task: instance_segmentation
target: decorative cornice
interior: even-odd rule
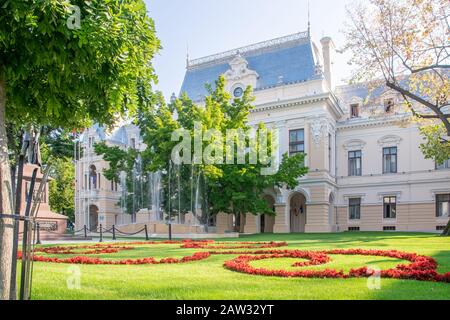
[[[341,122],[337,122],[337,130],[342,130],[356,128],[373,127],[375,126],[390,125],[401,122],[403,123],[407,122],[411,115],[406,115],[394,116],[388,118],[384,117],[380,119],[374,118],[358,119],[354,119],[348,120]]]
[[[258,106],[254,109],[249,112],[256,113],[271,110],[286,108],[298,106],[316,102],[325,101],[330,99],[330,95],[327,93],[324,94],[321,94],[312,96],[308,96],[297,99],[288,100],[284,101],[275,101],[270,103],[262,104]]]

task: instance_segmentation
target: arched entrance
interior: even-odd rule
[[[98,207],[95,205],[90,205],[89,208],[89,229],[93,231],[96,231],[98,226]]]
[[[292,196],[290,200],[290,232],[295,233],[301,233],[305,232],[305,228],[307,215],[306,204],[306,199],[304,195],[300,193],[296,192]]]
[[[273,215],[265,214],[261,214],[260,217],[260,232],[263,233],[273,233],[273,231],[275,220],[275,216]],[[266,202],[268,207],[275,213],[275,200],[273,196],[270,195],[266,195],[263,197]]]

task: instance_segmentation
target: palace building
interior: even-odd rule
[[[431,160],[425,159],[418,146],[423,142],[416,123],[409,121],[410,115],[402,106],[402,98],[394,91],[384,88],[370,90],[364,85],[335,86],[336,77],[333,71],[335,48],[331,38],[326,37],[315,43],[307,31],[198,59],[187,61],[187,69],[181,90],[197,103],[201,104],[206,94],[205,84],[212,84],[222,74],[227,81],[227,89],[238,99],[249,84],[254,90],[255,106],[250,115],[250,125],[256,125],[261,122],[278,130],[280,154],[305,152],[309,173],[301,178],[296,190],[276,189],[266,190],[264,196],[277,215],[247,216],[240,219],[245,233],[333,232],[350,231],[420,231],[435,232],[443,229],[449,220],[450,208],[450,161],[438,166]],[[140,139],[138,128],[127,124],[108,137],[99,125],[85,131],[79,145],[84,151],[77,161],[76,219],[77,228],[87,223],[92,228],[101,223],[106,227],[116,224],[135,230],[129,226],[152,222],[155,234],[165,229],[151,213],[133,216],[121,213],[119,205],[121,188],[101,176],[106,163],[92,152],[92,141],[104,140],[110,144],[126,147],[145,148]],[[232,229],[236,222],[232,216],[218,214],[211,229],[220,234]],[[191,219],[179,223],[178,232],[202,233],[206,232]]]

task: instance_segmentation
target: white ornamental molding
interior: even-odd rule
[[[364,197],[365,199],[366,195],[365,193],[357,193],[353,194],[344,194],[343,197],[344,201],[347,202],[350,200],[348,199],[355,198],[360,198],[362,203],[363,201],[364,203]]]
[[[349,112],[350,110],[350,105],[357,104],[361,107],[363,106],[364,102],[364,100],[360,97],[356,96],[352,96],[347,102],[343,104],[342,109],[345,112]]]
[[[324,119],[322,119],[318,118],[320,119],[315,119],[310,122],[310,126],[311,136],[314,143],[317,148],[319,146],[322,139],[324,137],[328,134],[328,122]]]
[[[347,141],[346,141],[343,146],[345,150],[350,151],[358,150],[362,150],[366,144],[366,142],[362,140],[358,139],[352,139]]]
[[[402,138],[398,136],[394,135],[386,135],[378,140],[378,144],[382,147],[387,147],[398,146],[402,140]]]
[[[252,70],[249,69],[247,60],[242,56],[238,53],[235,58],[229,63],[231,69],[225,72],[224,76],[226,80],[230,82],[233,81],[237,81],[243,78],[244,77],[249,77],[255,80],[259,77],[259,76],[256,71]]]
[[[397,201],[400,200],[402,193],[401,191],[393,191],[391,192],[379,192],[377,195],[379,200],[382,201],[384,197],[393,196],[395,196],[397,199]]]

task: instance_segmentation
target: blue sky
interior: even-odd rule
[[[179,93],[185,72],[187,47],[189,47],[190,58],[196,58],[228,50],[266,40],[306,30],[308,17],[307,10],[309,0],[145,0],[150,16],[154,19],[158,36],[162,43],[163,48],[157,56],[154,63],[159,80],[156,89],[163,91],[164,95],[169,98],[172,92]],[[318,41],[324,36],[332,37],[337,47],[344,45],[344,39],[340,31],[346,18],[345,5],[351,2],[350,0],[312,0],[310,3],[311,29],[313,40]],[[349,77],[348,55],[338,55],[335,66],[339,80],[345,79]]]

